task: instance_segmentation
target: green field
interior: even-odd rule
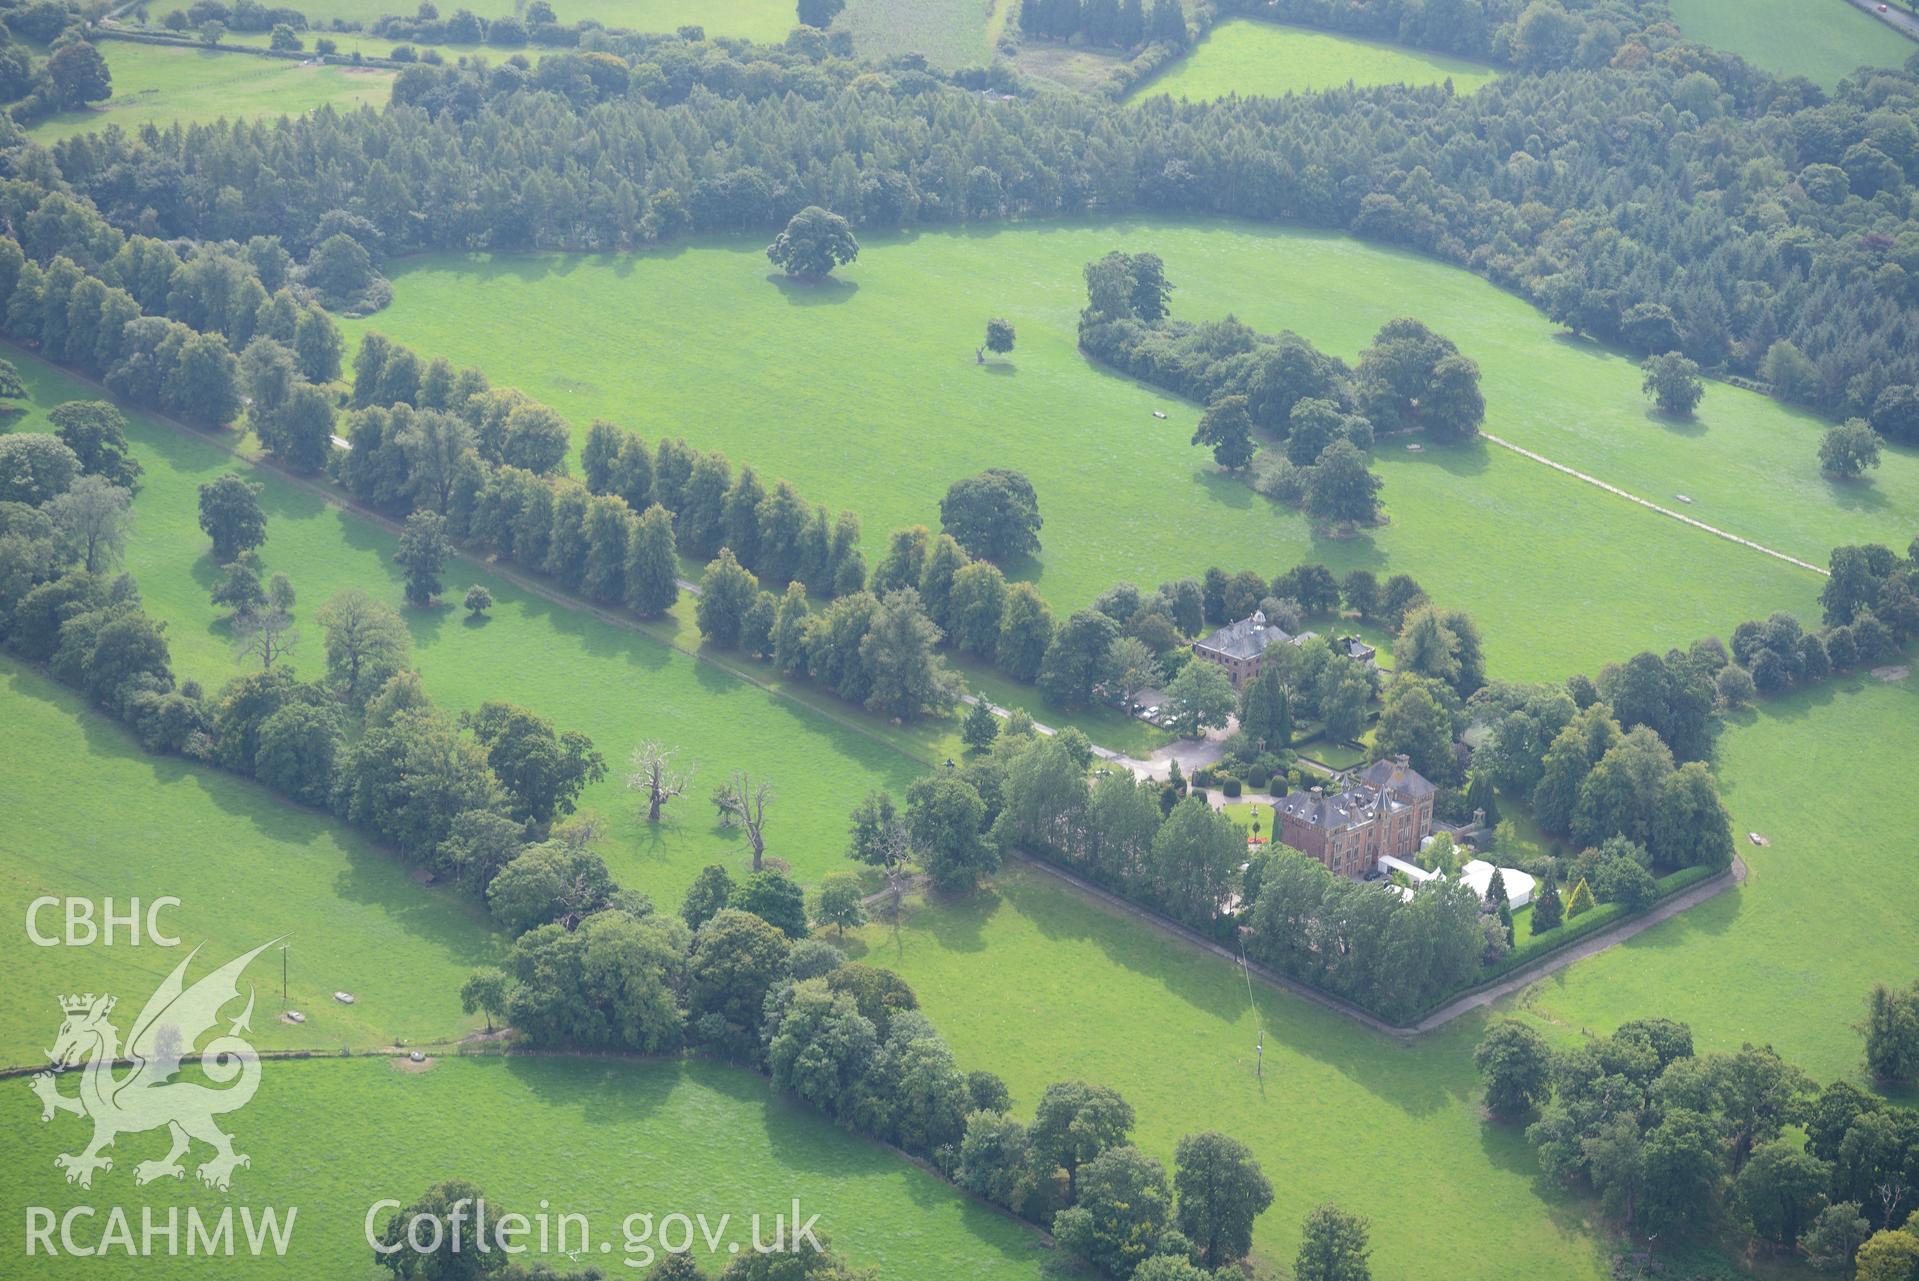
[[[873,60],[911,53],[923,54],[933,65],[949,69],[986,64],[994,55],[994,44],[1016,0],[850,0],[834,26],[852,31],[859,55]]]
[[[0,1065],[39,1062],[61,1020],[54,997],[67,992],[112,992],[134,1010],[191,948],[205,944],[192,978],[278,936],[287,936],[288,992],[305,1025],[281,1022],[279,955],[262,957],[249,974],[261,997],[253,1027],[259,1047],[335,1050],[458,1037],[477,1024],[460,1010],[456,990],[468,971],[496,959],[498,947],[484,914],[446,890],[419,887],[392,857],[323,814],[293,806],[262,787],[203,765],[146,755],[120,726],[87,709],[78,697],[11,659],[0,659],[0,719],[7,727],[7,748],[0,756],[0,916],[9,921],[5,990],[0,993]],[[113,901],[123,915],[129,898],[178,897],[183,903],[162,913],[161,925],[181,939],[181,950],[129,944],[123,929],[111,946],[41,947],[28,945],[24,927],[29,902],[44,895]],[[58,908],[40,914],[41,933],[61,934]],[[335,1003],[331,993],[344,990],[357,998],[352,1007]]]
[[[431,613],[409,611],[416,662],[432,695],[451,710],[471,708],[488,699],[515,701],[590,735],[609,761],[610,779],[589,789],[581,805],[608,820],[607,862],[620,880],[673,904],[701,865],[720,860],[740,869],[748,859],[743,839],[718,827],[706,796],[738,766],[774,783],[766,830],[769,854],[787,860],[805,882],[843,865],[846,815],[868,788],[887,786],[899,793],[923,767],[900,752],[913,749],[929,762],[957,750],[956,725],[896,731],[855,708],[834,703],[832,715],[856,722],[857,729],[755,687],[645,635],[530,594],[497,576],[457,561],[448,567],[446,604]],[[220,577],[197,525],[196,486],[240,466],[217,446],[134,415],[131,436],[146,473],[125,566],[139,579],[147,611],[166,621],[175,671],[214,690],[241,670],[207,593]],[[287,573],[298,591],[303,639],[292,659],[297,670],[312,677],[324,669],[324,654],[313,611],[337,590],[355,585],[401,603],[400,577],[391,557],[397,540],[376,525],[328,505],[312,493],[261,470],[270,535],[262,553],[267,571]],[[651,736],[676,747],[696,771],[693,787],[657,830],[649,830],[623,790],[624,766],[633,746]],[[99,394],[17,350],[8,352],[29,383],[35,409],[14,429],[45,430],[44,412],[60,401]],[[467,623],[456,602],[475,581],[488,585],[496,603],[490,619],[478,627]],[[897,747],[874,737],[894,733]]]
[[[446,1060],[423,1072],[404,1072],[382,1059],[264,1063],[259,1094],[225,1121],[239,1150],[252,1158],[225,1195],[202,1189],[192,1175],[133,1189],[134,1161],[162,1155],[165,1140],[154,1134],[120,1136],[113,1171],[97,1175],[91,1192],[66,1186],[51,1157],[78,1148],[86,1123],[66,1114],[44,1127],[22,1084],[0,1123],[9,1160],[0,1174],[0,1201],[10,1206],[126,1205],[138,1236],[140,1205],[216,1214],[223,1205],[298,1209],[286,1258],[222,1260],[217,1275],[327,1281],[378,1274],[362,1233],[369,1209],[379,1199],[410,1201],[434,1182],[457,1177],[478,1183],[498,1212],[584,1214],[594,1234],[585,1253],[544,1259],[563,1270],[595,1264],[609,1276],[640,1276],[643,1255],[626,1252],[622,1224],[629,1214],[705,1214],[724,1242],[750,1245],[749,1215],[764,1214],[763,1240],[773,1239],[772,1214],[789,1211],[793,1198],[848,1260],[895,1277],[1037,1278],[1047,1254],[1032,1231],[958,1193],[894,1153],[840,1130],[811,1110],[777,1100],[755,1074],[706,1064],[570,1058],[494,1057]],[[208,1276],[206,1259],[162,1256],[141,1263],[145,1277]],[[101,1276],[101,1260],[34,1260],[33,1276]],[[6,1248],[17,1256],[23,1245],[17,1216]]]
[[[1353,84],[1361,87],[1379,84],[1440,84],[1450,79],[1458,93],[1469,93],[1497,76],[1496,68],[1464,58],[1381,41],[1247,19],[1218,23],[1187,55],[1135,90],[1132,98],[1166,95],[1196,100],[1238,96],[1280,96],[1296,92],[1313,92]]]
[[[1096,905],[1030,865],[1013,864],[998,875],[994,889],[934,907],[914,906],[898,934],[882,923],[863,930],[867,961],[893,967],[908,980],[963,1062],[986,1062],[1007,1079],[1021,1111],[1030,1111],[1049,1082],[1074,1076],[1116,1087],[1137,1109],[1139,1145],[1168,1163],[1180,1135],[1211,1127],[1248,1142],[1277,1191],[1275,1204],[1256,1224],[1255,1253],[1270,1263],[1294,1256],[1299,1222],[1312,1206],[1330,1200],[1371,1219],[1376,1277],[1432,1277],[1431,1261],[1444,1259],[1448,1276],[1507,1281],[1544,1277],[1595,1281],[1610,1274],[1586,1204],[1541,1184],[1519,1132],[1482,1125],[1470,1052],[1483,1019],[1470,1016],[1410,1046],[1302,1000],[1259,986],[1256,1018],[1244,980],[1233,964]],[[1256,1077],[1254,1046],[1264,1029],[1264,1079]]]
[[[1429,1276],[1431,1259],[1447,1259],[1449,1274],[1487,1279],[1609,1276],[1593,1204],[1568,1198],[1541,1180],[1518,1131],[1482,1123],[1470,1051],[1487,1016],[1477,1012],[1407,1045],[1301,1001],[1258,987],[1259,1018],[1250,1011],[1246,984],[1230,962],[1112,915],[1029,865],[1013,865],[976,897],[912,907],[902,931],[880,923],[862,932],[868,959],[899,970],[964,1059],[991,1062],[1029,1108],[1049,1081],[1076,1075],[1115,1086],[1138,1108],[1142,1146],[1165,1158],[1182,1132],[1216,1126],[1253,1145],[1279,1196],[1257,1227],[1256,1250],[1270,1260],[1290,1258],[1304,1212],[1325,1199],[1372,1217],[1377,1276]],[[1723,736],[1720,773],[1737,831],[1763,830],[1772,846],[1740,849],[1753,868],[1750,882],[1501,1003],[1529,1009],[1556,1040],[1654,1014],[1691,1021],[1702,1050],[1733,1050],[1744,1040],[1769,1042],[1820,1078],[1860,1076],[1859,1040],[1850,1028],[1871,980],[1911,981],[1919,948],[1919,901],[1906,866],[1919,813],[1897,746],[1919,737],[1919,681],[1890,685],[1871,679],[1776,704]],[[1265,1080],[1253,1077],[1253,1042],[1263,1028]],[[982,986],[982,966],[999,978]]]
[[[607,26],[646,32],[670,32],[687,23],[702,25],[710,36],[733,36],[778,43],[797,24],[793,0],[552,0],[556,15],[563,24],[590,19]],[[416,7],[401,0],[313,0],[300,8],[316,33],[335,18],[368,23],[388,14],[411,15]],[[485,18],[521,13],[525,4],[495,0],[466,7]],[[442,7],[442,15],[451,15],[453,7]],[[154,16],[164,11],[156,6]]]
[[[114,95],[95,109],[59,113],[28,128],[29,137],[44,145],[114,124],[131,131],[150,123],[162,126],[303,113],[328,103],[343,111],[362,104],[385,105],[393,77],[392,72],[332,66],[305,66],[290,60],[109,40],[100,43],[112,75]]]
[[[1802,75],[1829,88],[1861,66],[1898,67],[1919,47],[1895,30],[1843,0],[1675,0],[1669,0],[1672,16],[1685,38],[1739,54],[1757,66],[1779,76]]]
[[[917,51],[935,65],[949,68],[986,63],[993,55],[993,44],[1014,0],[850,0],[834,26],[852,31],[860,56],[876,60]],[[709,37],[740,37],[764,43],[781,43],[798,23],[793,0],[556,0],[554,7],[561,23],[591,19],[608,27],[647,32],[671,32],[683,25],[701,25]],[[304,11],[316,32],[334,17],[368,23],[383,15],[413,8],[397,0],[319,0]],[[473,7],[483,18],[510,11],[499,3]],[[542,51],[532,47],[525,52],[536,59]]]
[[[1013,466],[1033,478],[1046,520],[1041,557],[1010,568],[1037,583],[1058,611],[1081,605],[1121,578],[1149,585],[1216,564],[1275,572],[1301,560],[1414,574],[1436,597],[1477,617],[1495,675],[1557,678],[1651,646],[1678,645],[1778,607],[1811,613],[1819,577],[1698,531],[1486,443],[1413,455],[1389,445],[1378,452],[1390,524],[1346,541],[1319,537],[1299,513],[1261,499],[1188,444],[1197,408],[1090,364],[1076,349],[1075,322],[1084,295],[1078,266],[1118,246],[1164,256],[1179,317],[1207,320],[1230,311],[1268,332],[1290,327],[1350,359],[1391,316],[1419,315],[1482,365],[1490,431],[1660,500],[1685,487],[1698,517],[1821,565],[1833,544],[1870,539],[1904,547],[1919,516],[1919,456],[1893,452],[1871,482],[1837,491],[1817,474],[1818,422],[1763,397],[1715,384],[1695,425],[1679,431],[1648,415],[1633,361],[1566,339],[1532,306],[1457,268],[1330,234],[1214,222],[1049,223],[869,239],[837,285],[794,287],[770,277],[757,239],[700,240],[639,257],[425,257],[396,265],[394,305],[350,330],[378,329],[429,354],[444,354],[555,405],[580,428],[602,415],[654,438],[672,432],[795,483],[809,499],[859,511],[872,557],[892,527],[937,521],[938,499],[953,480],[987,466]],[[980,330],[993,313],[1014,321],[1019,344],[1008,361],[974,365]]]

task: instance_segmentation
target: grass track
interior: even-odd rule
[[[1685,38],[1741,55],[1754,64],[1778,76],[1801,75],[1829,88],[1861,66],[1899,67],[1919,46],[1878,20],[1842,0],[1670,0],[1671,14]]]
[[[468,970],[495,960],[498,947],[484,914],[448,892],[416,886],[393,858],[325,815],[292,806],[262,787],[208,767],[144,754],[126,731],[36,670],[0,658],[0,718],[7,726],[8,749],[0,755],[0,916],[10,923],[4,950],[9,981],[0,992],[0,1065],[38,1062],[61,1019],[53,999],[64,992],[113,992],[132,1012],[191,948],[205,943],[191,978],[279,935],[289,935],[289,992],[309,1022],[297,1027],[279,1021],[279,955],[262,956],[248,975],[261,994],[254,1026],[260,1048],[360,1048],[460,1036],[476,1024],[459,1010],[457,989]],[[178,951],[144,943],[45,948],[29,944],[24,928],[29,902],[44,895],[112,900],[122,913],[130,897],[176,896],[182,905],[165,910],[160,923],[182,941]],[[61,933],[57,907],[40,916],[41,933]],[[350,1008],[330,999],[337,989],[357,996]]]
[[[1677,645],[1779,607],[1810,613],[1820,580],[1484,444],[1411,456],[1388,442],[1378,458],[1391,524],[1348,541],[1318,538],[1303,519],[1218,473],[1188,442],[1197,408],[1092,366],[1075,347],[1081,264],[1113,248],[1152,249],[1166,258],[1177,316],[1202,320],[1231,312],[1269,332],[1290,327],[1350,359],[1391,316],[1419,315],[1482,365],[1490,431],[1658,502],[1688,492],[1690,515],[1819,564],[1837,542],[1876,540],[1903,547],[1919,517],[1919,456],[1897,451],[1866,485],[1838,488],[1817,475],[1818,421],[1749,392],[1713,385],[1697,422],[1679,430],[1648,414],[1631,360],[1564,338],[1534,308],[1460,269],[1334,235],[1218,222],[1060,223],[872,238],[838,284],[808,289],[770,279],[757,240],[701,240],[642,257],[425,257],[396,267],[394,306],[352,329],[376,328],[426,351],[477,365],[563,410],[579,428],[603,415],[653,438],[673,432],[796,483],[809,499],[859,511],[872,556],[892,527],[937,521],[937,500],[951,481],[987,465],[1015,466],[1033,478],[1047,522],[1039,559],[1012,568],[1068,610],[1124,577],[1148,585],[1216,563],[1275,572],[1298,560],[1412,573],[1437,596],[1476,615],[1497,675],[1557,678],[1649,646]],[[1005,314],[1020,331],[1011,360],[976,367],[972,354],[987,315]]]
[[[793,699],[779,698],[644,635],[533,594],[458,560],[448,567],[446,603],[434,612],[408,611],[415,659],[434,698],[456,712],[492,698],[518,702],[590,735],[607,758],[612,777],[588,791],[582,805],[609,820],[608,860],[617,877],[673,906],[699,867],[709,862],[745,863],[744,841],[716,826],[707,796],[737,765],[774,781],[777,793],[768,818],[769,853],[788,860],[805,882],[843,865],[845,816],[865,790],[886,785],[899,792],[921,770],[902,750],[932,761],[947,753],[953,725],[895,731],[877,718],[835,702],[830,718]],[[176,672],[213,690],[241,671],[207,593],[220,577],[197,525],[197,485],[243,466],[215,445],[133,415],[131,437],[146,474],[126,563],[141,585],[147,609],[166,622]],[[267,570],[287,573],[296,588],[303,639],[292,660],[309,677],[324,670],[322,635],[311,615],[334,591],[356,585],[399,605],[401,588],[392,535],[266,470],[244,472],[263,485],[270,532],[263,553]],[[657,830],[648,830],[622,788],[623,768],[632,746],[647,736],[675,745],[696,769],[695,785]],[[13,348],[8,350],[29,385],[35,409],[13,429],[46,430],[45,411],[63,400],[96,397],[95,390]],[[468,623],[456,603],[475,581],[487,584],[496,602],[491,619],[478,626]],[[690,622],[675,617],[659,628],[663,637],[690,629]],[[876,739],[896,734],[897,747]]]
[[[410,1200],[435,1182],[455,1176],[479,1183],[495,1210],[583,1214],[612,1252],[546,1259],[559,1268],[596,1265],[609,1276],[642,1274],[623,1265],[621,1221],[631,1213],[733,1215],[722,1240],[750,1243],[749,1214],[773,1216],[799,1197],[803,1216],[819,1213],[818,1229],[856,1265],[880,1267],[886,1277],[1036,1279],[1046,1254],[1032,1231],[974,1202],[886,1149],[846,1133],[810,1110],[772,1098],[763,1079],[744,1071],[699,1063],[525,1057],[446,1060],[426,1072],[402,1072],[380,1058],[265,1063],[259,1095],[227,1120],[238,1150],[253,1157],[225,1194],[202,1190],[192,1176],[133,1190],[132,1165],[165,1149],[157,1134],[121,1136],[113,1171],[97,1176],[92,1192],[68,1187],[51,1163],[54,1152],[74,1150],[87,1132],[81,1120],[64,1115],[45,1127],[21,1083],[0,1124],[10,1159],[0,1173],[0,1205],[126,1205],[139,1234],[139,1206],[197,1206],[205,1216],[226,1205],[299,1209],[287,1258],[222,1260],[217,1275],[321,1281],[377,1275],[361,1227],[376,1199]],[[30,1264],[36,1277],[124,1275],[124,1265],[64,1258]],[[205,1258],[143,1260],[140,1276],[194,1278],[211,1275]],[[711,1275],[726,1260],[701,1261]]]
[[[1459,94],[1469,93],[1496,77],[1497,69],[1471,60],[1387,42],[1248,19],[1236,19],[1217,24],[1190,53],[1129,95],[1135,99],[1163,94],[1198,101],[1229,96],[1273,96],[1320,91],[1352,83],[1362,87],[1380,84],[1439,84],[1450,78]]]
[[[42,146],[113,124],[133,132],[144,125],[211,123],[216,120],[301,114],[327,103],[343,111],[362,104],[385,105],[394,73],[332,66],[302,66],[293,61],[189,48],[174,48],[108,39],[99,43],[112,73],[114,95],[98,109],[62,112],[30,127],[27,135]]]

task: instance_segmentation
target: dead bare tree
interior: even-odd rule
[[[647,740],[633,751],[630,762],[633,770],[627,777],[627,790],[642,792],[646,795],[648,807],[647,820],[653,823],[659,823],[665,803],[684,794],[690,786],[693,770],[678,771],[672,767],[673,750],[654,740]]]
[[[724,785],[714,793],[713,800],[723,817],[741,826],[746,833],[752,853],[752,865],[755,872],[762,870],[764,852],[763,823],[766,805],[773,795],[772,784],[762,781],[755,784],[746,770],[735,770]]]
[[[282,610],[269,608],[248,612],[234,621],[234,630],[237,636],[235,647],[237,656],[244,659],[258,659],[264,671],[294,651],[299,639],[291,614]]]
[[[293,625],[292,608],[295,602],[295,592],[286,575],[276,573],[269,584],[266,605],[245,610],[234,619],[237,655],[244,658],[259,658],[263,670],[269,670],[278,661],[290,654],[297,645],[299,636]]]

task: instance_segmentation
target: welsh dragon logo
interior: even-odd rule
[[[223,1008],[240,997],[239,981],[247,966],[277,939],[239,957],[188,987],[183,979],[198,947],[170,973],[140,1011],[123,1052],[117,1030],[109,1020],[116,1002],[113,996],[69,996],[59,1001],[65,1017],[49,1057],[53,1069],[35,1074],[30,1085],[43,1104],[43,1123],[63,1111],[93,1119],[93,1140],[82,1151],[54,1157],[69,1182],[90,1188],[95,1171],[111,1171],[114,1162],[102,1153],[121,1135],[166,1127],[172,1143],[164,1159],[141,1161],[135,1168],[135,1182],[142,1185],[162,1177],[184,1178],[182,1160],[195,1140],[214,1148],[212,1157],[196,1169],[201,1182],[226,1190],[236,1166],[250,1166],[250,1158],[234,1151],[232,1138],[214,1120],[247,1104],[259,1086],[259,1057],[239,1033],[249,1032],[255,997],[249,987],[244,1011],[198,1053],[203,1074],[221,1088],[172,1079],[202,1036],[217,1025]],[[78,1097],[59,1094],[56,1074],[80,1066]]]

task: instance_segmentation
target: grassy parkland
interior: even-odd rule
[[[1209,320],[1230,312],[1267,333],[1289,328],[1351,359],[1387,318],[1417,315],[1481,365],[1489,431],[1668,506],[1684,491],[1697,518],[1819,564],[1836,543],[1875,540],[1902,547],[1919,512],[1919,458],[1893,451],[1873,479],[1838,496],[1817,471],[1818,422],[1763,397],[1715,384],[1694,425],[1680,431],[1649,415],[1634,361],[1566,337],[1527,303],[1448,265],[1331,234],[1206,221],[1043,224],[868,239],[858,261],[825,286],[787,285],[770,276],[759,238],[702,239],[644,256],[424,257],[394,266],[394,305],[351,329],[375,328],[423,352],[477,365],[568,414],[580,438],[593,417],[607,417],[652,439],[673,433],[794,482],[809,498],[859,512],[871,561],[892,527],[937,521],[937,502],[951,481],[987,466],[1013,466],[1033,479],[1046,521],[1039,557],[1009,567],[1064,610],[1081,606],[1120,578],[1149,585],[1217,565],[1280,568],[1303,560],[1413,574],[1436,598],[1470,611],[1483,627],[1491,670],[1508,678],[1559,678],[1647,647],[1665,648],[1780,608],[1811,613],[1819,577],[1687,527],[1486,442],[1412,455],[1388,439],[1377,451],[1389,524],[1345,540],[1318,535],[1302,515],[1259,497],[1188,443],[1198,407],[1093,366],[1077,349],[1074,325],[1085,295],[1077,266],[1117,247],[1154,250],[1166,260],[1176,316]],[[1019,343],[1010,357],[976,366],[973,353],[989,314],[1013,320]]]
[[[795,24],[795,9],[790,0],[562,0],[554,5],[559,20],[568,23],[591,19],[605,26],[648,32],[671,32],[683,25],[702,25],[709,34],[778,42]],[[306,16],[310,27],[317,31],[336,19],[368,23],[386,15],[412,16],[413,8],[396,0],[307,0],[307,4],[295,6]],[[524,5],[473,5],[474,12],[487,19],[518,12]]]
[[[385,106],[394,74],[380,69],[321,65],[192,47],[171,47],[108,39],[99,44],[113,77],[113,96],[93,109],[61,112],[36,123],[25,131],[33,141],[49,146],[63,139],[115,125],[132,132],[150,123],[161,127],[248,118],[301,114],[327,104],[344,111],[363,105]]]
[[[1898,67],[1913,53],[1915,45],[1897,31],[1844,0],[1815,0],[1809,4],[1788,0],[1756,0],[1742,5],[1728,5],[1719,0],[1671,0],[1669,9],[1684,38],[1738,54],[1759,67],[1778,76],[1802,75],[1829,88],[1862,66]]]
[[[752,1214],[763,1215],[763,1240],[796,1196],[839,1255],[890,1277],[975,1277],[985,1281],[1031,1281],[1049,1255],[1033,1231],[976,1202],[886,1148],[849,1134],[802,1105],[775,1099],[755,1073],[695,1062],[528,1056],[455,1058],[419,1069],[381,1057],[265,1063],[255,1099],[225,1120],[238,1150],[252,1157],[226,1194],[207,1190],[194,1179],[163,1179],[133,1192],[132,1165],[165,1149],[160,1133],[120,1136],[114,1171],[98,1176],[91,1191],[65,1185],[51,1158],[84,1142],[85,1121],[66,1115],[43,1127],[33,1106],[10,1107],[0,1130],[12,1159],[0,1173],[0,1196],[11,1206],[133,1205],[149,1205],[162,1222],[169,1208],[213,1220],[228,1205],[299,1211],[286,1257],[221,1259],[219,1275],[318,1281],[371,1275],[372,1255],[362,1234],[370,1206],[382,1199],[410,1202],[431,1185],[455,1176],[478,1184],[496,1210],[535,1215],[582,1214],[593,1233],[586,1250],[520,1258],[569,1272],[592,1264],[608,1275],[642,1275],[642,1242],[629,1250],[623,1225],[630,1215],[704,1214],[722,1244],[714,1256],[700,1243],[695,1254],[710,1275],[728,1262],[727,1243],[750,1249]],[[145,1276],[191,1278],[208,1275],[206,1258],[165,1255],[164,1248],[139,1266]],[[32,1263],[36,1277],[98,1277],[102,1260],[40,1257]]]
[[[459,1009],[458,986],[472,968],[497,962],[501,946],[484,911],[453,893],[416,885],[395,858],[329,816],[291,804],[262,786],[183,759],[146,755],[126,730],[44,675],[10,659],[0,659],[0,715],[9,730],[0,776],[0,914],[10,923],[9,982],[0,994],[0,1066],[41,1062],[61,1019],[54,997],[65,992],[115,992],[131,1014],[191,948],[204,945],[194,977],[280,935],[287,937],[289,1006],[307,1016],[304,1025],[281,1022],[280,957],[262,958],[252,976],[260,989],[254,1043],[263,1049],[310,1048],[327,1051],[459,1038],[476,1023]],[[110,897],[123,913],[134,896],[147,903],[168,894],[182,901],[159,918],[182,946],[129,945],[124,928],[111,945],[30,947],[23,932],[29,903],[42,896],[99,901]],[[62,934],[61,908],[40,913],[41,933]],[[333,1000],[336,990],[354,995],[351,1007]]]
[[[1238,18],[1217,24],[1182,58],[1134,91],[1133,98],[1164,95],[1195,100],[1239,96],[1277,96],[1333,89],[1350,83],[1361,87],[1379,84],[1440,84],[1450,80],[1458,93],[1469,93],[1496,77],[1498,69],[1466,58],[1338,33]]]
[[[738,870],[750,856],[738,832],[721,828],[706,797],[736,767],[770,781],[776,789],[767,824],[768,853],[786,860],[804,883],[843,865],[846,815],[857,798],[876,786],[902,791],[924,767],[957,749],[957,723],[896,731],[877,717],[805,690],[783,698],[672,647],[676,633],[695,643],[688,604],[650,635],[527,590],[465,561],[450,563],[442,606],[432,611],[407,610],[415,662],[434,701],[456,712],[492,699],[517,702],[591,737],[609,761],[609,778],[586,792],[581,805],[606,820],[611,869],[620,881],[673,904],[702,865],[721,861]],[[295,610],[304,636],[289,660],[304,679],[321,675],[326,662],[314,611],[338,589],[360,587],[398,606],[403,596],[394,535],[369,519],[333,507],[313,491],[232,457],[222,446],[130,413],[130,440],[145,471],[124,566],[140,583],[147,612],[165,621],[176,673],[214,690],[241,672],[227,624],[207,596],[222,575],[197,524],[197,485],[235,469],[260,484],[270,533],[261,554],[267,571],[287,574],[299,595]],[[694,786],[657,828],[648,828],[624,788],[624,767],[633,746],[651,737],[675,747],[695,771]],[[10,348],[32,394],[32,409],[13,430],[48,430],[44,412],[64,400],[97,398],[99,390]],[[495,602],[490,618],[476,626],[457,606],[475,582],[489,587]]]

